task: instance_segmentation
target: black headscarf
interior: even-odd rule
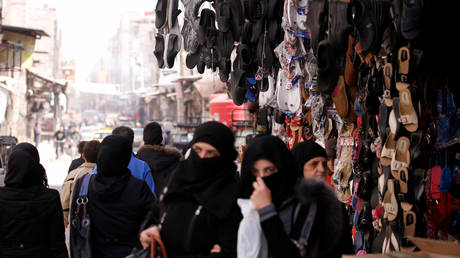
[[[131,154],[132,150],[131,143],[127,137],[119,135],[110,135],[105,137],[100,146],[97,158],[97,174],[93,184],[92,185],[94,191],[104,199],[110,199],[117,198],[124,188],[130,175],[130,171],[127,167],[131,158]]]
[[[272,162],[277,167],[278,172],[267,177],[263,178],[267,186],[271,190],[272,196],[272,200],[276,207],[278,207],[289,197],[294,195],[294,189],[297,179],[296,173],[297,167],[293,156],[281,139],[277,137],[268,135],[261,136],[258,136],[251,141],[245,153],[242,161],[241,174],[242,188],[240,196],[243,198],[249,198],[253,191],[254,190],[252,184],[256,179],[251,170],[256,161],[264,159]]]
[[[327,155],[325,149],[314,141],[315,140],[311,140],[303,142],[302,142],[295,145],[292,150],[292,154],[293,154],[297,162],[298,166],[297,170],[298,172],[298,177],[302,178],[303,176],[303,170],[305,163],[306,163],[312,159],[318,157],[322,157],[327,158]]]
[[[201,159],[195,151],[191,150],[190,155],[187,159],[181,162],[176,170],[172,179],[168,186],[164,201],[167,205],[170,196],[176,193],[188,193],[192,195],[198,203],[202,205],[212,214],[221,219],[225,218],[229,214],[235,203],[239,189],[236,173],[236,166],[234,163],[237,154],[234,145],[234,138],[233,134],[229,128],[222,124],[217,122],[208,122],[199,126],[196,130],[191,145],[198,142],[205,142],[215,147],[220,153],[219,157]]]
[[[8,169],[7,173],[5,177],[5,186],[12,188],[27,188],[36,186],[39,187],[47,187],[48,183],[45,170],[43,166],[39,163],[40,161],[38,150],[32,144],[28,143],[21,143],[14,147],[8,161]]]

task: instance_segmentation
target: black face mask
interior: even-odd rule
[[[278,207],[282,204],[283,200],[283,191],[282,187],[283,183],[283,178],[281,173],[278,172],[266,177],[263,177],[264,182],[269,189],[270,189],[272,197],[272,201],[275,206]]]

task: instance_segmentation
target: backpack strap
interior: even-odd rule
[[[87,174],[83,177],[83,181],[80,187],[79,196],[80,197],[87,196],[88,192],[88,190],[89,182],[91,178],[91,174]]]

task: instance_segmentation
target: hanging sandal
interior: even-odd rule
[[[401,47],[398,52],[399,69],[398,72],[398,79],[396,83],[396,87],[399,92],[403,89],[407,89],[409,86],[409,77],[408,79],[409,72],[410,56],[410,52],[408,48],[406,47]]]
[[[393,74],[393,67],[391,63],[386,63],[383,69],[385,70],[383,71],[385,88],[384,95],[384,102],[387,107],[391,107],[393,105],[393,101],[391,97],[391,82]]]
[[[390,221],[394,221],[397,218],[398,214],[398,202],[396,198],[395,192],[395,188],[394,183],[392,179],[388,179],[387,182],[387,189],[385,193],[383,201],[383,205],[385,210],[385,214],[386,218]]]
[[[394,134],[390,133],[387,138],[381,152],[380,163],[383,166],[389,166],[391,165],[391,161],[395,153],[395,149],[396,145],[394,137]]]
[[[392,171],[396,171],[404,167],[405,168],[409,167],[410,163],[410,154],[409,150],[410,146],[410,141],[407,137],[403,136],[397,139],[395,153],[394,157],[391,162],[391,169]]]
[[[403,215],[404,233],[404,237],[412,237],[415,235],[416,219],[416,214],[412,211],[403,211]]]
[[[400,202],[401,206],[401,208],[405,211],[409,211],[411,210],[413,206],[409,201],[409,194],[408,187],[409,173],[407,168],[401,168],[398,172],[398,177],[396,178],[399,182],[399,191],[398,198]]]
[[[411,96],[411,93],[409,89],[401,89],[399,93],[399,117],[397,118],[399,122],[404,125],[405,129],[410,132],[415,132],[418,128],[418,117],[416,112],[414,108]]]
[[[347,95],[346,88],[344,81],[344,76],[340,75],[338,80],[337,85],[335,89],[332,94],[332,98],[336,108],[338,115],[343,119],[347,117],[349,110],[349,104]]]

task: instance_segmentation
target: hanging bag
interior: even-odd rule
[[[77,207],[71,214],[70,241],[71,256],[74,258],[91,258],[91,250],[90,227],[91,223],[90,221],[90,217],[87,211],[88,205],[88,187],[92,174],[87,174],[83,177],[82,181],[76,202]]]

